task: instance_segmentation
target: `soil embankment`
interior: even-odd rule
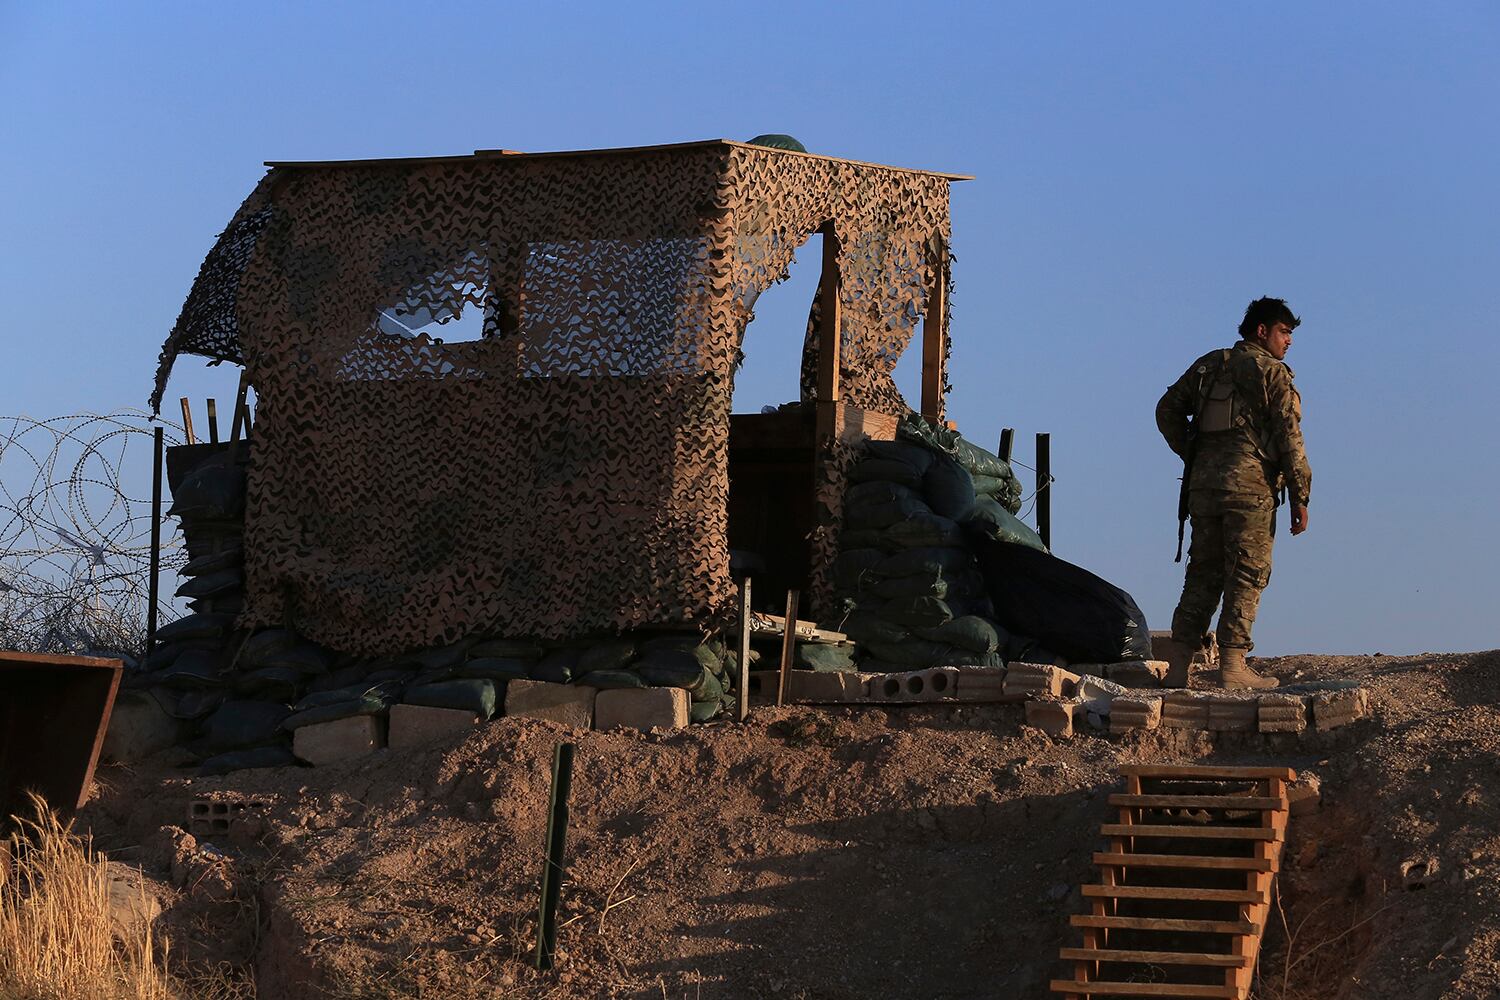
[[[1280,907],[1264,944],[1258,998],[1480,998],[1500,993],[1500,653],[1406,657],[1288,657],[1260,662],[1282,678],[1355,677],[1370,684],[1375,717],[1331,733],[1281,737],[1167,731],[1055,741],[1025,726],[1020,706],[759,709],[746,727],[717,723],[667,735],[567,732],[540,721],[504,720],[417,753],[385,751],[350,765],[190,779],[163,760],[130,772],[108,768],[82,822],[113,855],[176,887],[162,920],[178,954],[229,961],[253,972],[260,997],[777,997],[834,1000],[873,997],[1040,997],[1067,932],[1119,764],[1131,761],[1279,762],[1318,775],[1322,808],[1291,820]],[[552,747],[564,737],[578,744],[558,969],[542,976],[530,968]],[[191,800],[227,791],[268,800],[266,815],[205,846],[163,826],[183,826]]]

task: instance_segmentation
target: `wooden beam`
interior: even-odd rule
[[[784,629],[783,645],[780,665],[776,698],[776,707],[782,707],[785,701],[788,684],[788,676],[793,666],[796,629]],[[799,603],[799,593],[796,589],[788,591],[787,598],[786,620],[795,622]]]
[[[944,403],[943,393],[946,353],[946,265],[947,249],[946,242],[938,239],[936,256],[931,262],[926,311],[924,316],[922,342],[923,358],[921,396],[921,414],[935,425],[941,423]]]
[[[189,398],[185,396],[180,398],[180,402],[185,439],[185,444],[192,445],[197,443],[193,428],[191,410]]]
[[[816,397],[818,441],[833,436],[836,430],[836,405],[842,396],[840,387],[842,332],[841,275],[839,264],[840,244],[833,225],[830,221],[819,229],[822,239],[822,268],[819,287],[820,324],[819,335],[818,379]]]
[[[739,592],[738,667],[738,679],[737,718],[742,724],[748,718],[750,689],[750,641],[752,625],[751,606],[751,578],[747,576],[741,580]]]

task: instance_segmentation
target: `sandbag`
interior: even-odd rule
[[[854,670],[854,647],[850,645],[831,645],[819,643],[798,643],[794,651],[794,663],[797,667],[822,672],[846,672]]]
[[[245,470],[236,462],[231,462],[227,451],[207,459],[185,475],[173,494],[173,502],[167,513],[172,516],[194,518],[223,519],[236,519],[243,513],[246,489]]]
[[[239,544],[216,552],[205,554],[191,559],[177,571],[180,576],[193,577],[218,572],[226,569],[239,568],[243,563],[243,548]]]
[[[462,641],[443,646],[428,648],[402,656],[403,660],[415,665],[418,669],[424,671],[448,668],[455,668],[465,660],[473,643],[466,641]]]
[[[149,693],[168,716],[183,721],[191,721],[204,718],[218,708],[226,698],[222,689],[176,690],[166,687],[157,687]]]
[[[950,606],[942,600],[934,597],[913,597],[890,601],[881,610],[881,615],[889,620],[912,627],[936,627],[953,620],[954,615]]]
[[[327,673],[333,659],[329,653],[311,644],[300,644],[283,648],[276,652],[252,657],[247,655],[247,651],[241,651],[238,663],[244,667],[258,668],[283,667],[296,670],[305,676]]]
[[[153,683],[179,690],[214,688],[222,686],[224,682],[222,670],[223,654],[220,650],[188,649],[181,654],[168,665],[154,672],[151,676]]]
[[[945,453],[935,453],[933,461],[923,479],[923,495],[929,507],[936,513],[954,520],[960,519],[974,503],[976,494],[972,476],[957,460]]]
[[[883,537],[888,547],[905,548],[927,548],[958,547],[963,544],[963,535],[957,523],[950,519],[934,513],[918,512],[883,529]]]
[[[469,678],[486,679],[497,681],[530,678],[528,661],[515,658],[486,657],[469,660],[460,666],[454,676]]]
[[[705,671],[703,664],[691,649],[665,647],[648,650],[635,666],[636,673],[651,686],[662,687],[678,687],[689,689],[698,686]]]
[[[263,744],[281,738],[281,724],[292,712],[286,704],[266,701],[231,700],[225,702],[201,723],[201,734],[194,746],[202,751],[219,752]]]
[[[473,712],[483,719],[489,719],[494,715],[497,699],[496,682],[486,679],[469,678],[408,687],[402,697],[402,703],[421,706],[455,709]]]
[[[920,477],[925,475],[933,461],[933,453],[921,444],[902,440],[868,440],[865,445],[867,454],[872,460],[895,461],[904,464],[910,468]]]
[[[1152,658],[1149,629],[1144,615],[1129,594],[1082,568],[1031,547],[993,539],[981,530],[973,529],[970,538],[995,609],[995,618],[1009,631],[1034,638],[1043,646],[1074,662],[1109,663]]]
[[[953,647],[917,638],[909,638],[898,643],[874,642],[866,644],[879,660],[903,665],[908,669],[919,669],[947,664],[946,655]]]
[[[838,537],[840,546],[846,550],[862,550],[875,549],[889,551],[900,547],[888,537],[885,531],[878,529],[853,529],[843,528]]]
[[[202,762],[197,773],[201,777],[218,776],[241,770],[285,767],[298,765],[298,760],[285,745],[276,745],[228,752],[209,757]]]
[[[688,689],[692,701],[696,703],[709,702],[717,705],[725,693],[723,681],[714,672],[705,669],[702,673],[698,684]]]
[[[999,649],[1002,639],[994,624],[978,616],[964,615],[940,626],[915,628],[912,633],[921,638],[983,654],[994,652]]]
[[[290,731],[304,726],[364,715],[380,715],[389,707],[389,699],[375,694],[367,694],[358,697],[304,709],[296,712],[282,722],[282,728]]]
[[[725,701],[722,699],[717,701],[694,701],[690,703],[689,716],[691,723],[701,723],[709,721],[718,715],[725,705]],[[729,704],[733,704],[732,700]]]
[[[867,458],[854,464],[849,471],[849,478],[852,483],[873,482],[893,482],[912,489],[918,489],[921,485],[922,473],[903,461],[874,458]]]
[[[931,573],[921,573],[903,577],[883,578],[872,582],[867,591],[888,600],[900,598],[923,596],[946,597],[948,592],[948,582],[940,571]]]
[[[974,491],[976,495],[987,496],[997,498],[1005,492],[1006,480],[1000,478],[983,475],[972,475],[971,478],[974,485]]]
[[[537,644],[528,640],[522,640],[501,638],[481,639],[469,647],[468,656],[474,659],[496,658],[530,660],[540,659],[545,651]]]
[[[575,677],[587,676],[599,670],[618,671],[623,670],[635,659],[637,652],[637,644],[633,639],[623,638],[599,643],[583,651],[578,660],[575,670]]]
[[[846,503],[844,509],[844,522],[851,530],[872,529],[881,529],[916,514],[929,511],[927,504],[917,497],[903,497],[888,501],[870,501],[854,504]]]
[[[890,642],[900,642],[909,636],[910,632],[908,627],[892,621],[876,611],[856,610],[846,615],[839,630],[859,644],[866,644],[872,640]]]
[[[264,658],[302,644],[303,640],[293,631],[273,628],[256,631],[247,638],[240,649],[239,663],[257,666],[270,665],[260,662]]]
[[[564,684],[570,683],[575,673],[582,650],[565,648],[552,650],[540,660],[530,665],[529,675],[531,679],[553,683]]]
[[[1007,510],[995,499],[988,497],[978,497],[962,520],[965,527],[974,526],[991,539],[1024,545],[1045,552],[1045,547],[1039,535]]]
[[[866,549],[848,549],[840,553],[834,560],[832,570],[835,586],[855,592],[866,580],[867,574],[872,574],[876,567],[887,559],[887,554],[880,549],[868,548]]]
[[[924,573],[942,573],[950,578],[956,572],[973,569],[975,564],[972,554],[965,548],[921,547],[906,549],[887,555],[882,553],[883,557],[874,569],[877,575],[884,577],[900,577]]]
[[[853,505],[894,502],[905,499],[921,500],[921,496],[914,490],[898,483],[884,480],[876,480],[849,484],[844,495],[844,506],[846,510]]]
[[[645,688],[649,686],[639,674],[627,669],[597,669],[584,674],[578,683],[602,690],[628,688]]]
[[[298,697],[303,683],[302,675],[298,671],[282,667],[273,667],[242,673],[236,678],[234,687],[238,693],[255,696],[267,700],[295,701]]]
[[[243,586],[243,578],[241,570],[235,568],[189,577],[175,591],[176,596],[187,598],[210,598],[240,590]]]
[[[234,616],[226,614],[206,613],[194,613],[157,628],[156,640],[163,644],[192,639],[216,638],[222,636],[232,629]]]

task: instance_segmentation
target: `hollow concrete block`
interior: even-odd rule
[[[690,699],[687,691],[679,688],[659,687],[639,689],[608,689],[599,691],[594,702],[594,728],[601,730],[616,728],[628,728],[646,731],[654,729],[674,730],[684,728],[689,724]]]
[[[370,715],[361,715],[300,727],[294,731],[292,751],[297,758],[314,765],[329,764],[366,755],[384,747],[386,743],[385,719]]]

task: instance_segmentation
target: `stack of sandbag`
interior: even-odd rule
[[[1021,494],[1007,463],[949,431],[932,430],[921,418],[911,414],[900,423],[896,441],[868,441],[864,458],[852,467],[844,500],[844,519],[834,571],[836,595],[846,614],[832,625],[852,638],[867,655],[860,662],[861,669],[899,671],[944,665],[1001,665],[1008,636],[993,622],[993,611],[975,560],[964,539],[963,524],[980,523],[988,531],[1020,539],[1036,536],[1012,514]]]

